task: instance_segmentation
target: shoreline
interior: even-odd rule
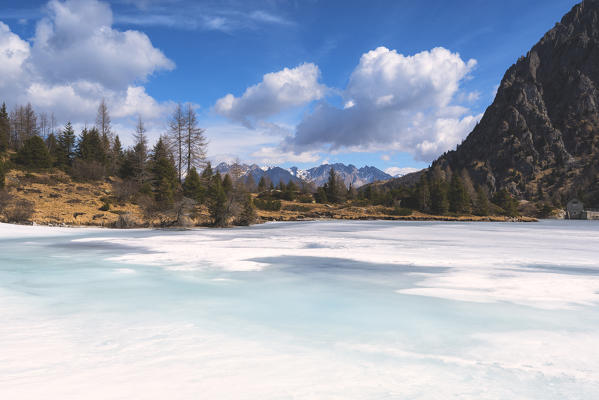
[[[387,221],[410,222],[500,222],[523,223],[540,222],[537,218],[523,216],[519,217],[487,216],[488,217],[468,216],[417,216],[397,216],[375,217],[363,216],[350,218],[346,217],[323,217],[319,218],[309,217],[303,218],[299,217],[277,218],[273,217],[265,218],[251,225],[259,225],[271,222],[305,222],[328,221]],[[223,228],[212,227],[208,225],[202,225],[186,226],[182,225],[160,226],[137,226],[129,228],[118,228],[113,226],[96,224],[70,224],[42,223],[34,221],[27,223],[15,223],[2,221],[1,224],[20,226],[24,226],[62,228],[94,228],[114,230],[180,230],[203,229],[227,229],[244,227],[248,226],[231,225]]]

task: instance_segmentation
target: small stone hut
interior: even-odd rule
[[[567,203],[566,210],[566,214],[568,219],[587,219],[584,211],[584,206],[582,202],[578,199],[574,198]]]

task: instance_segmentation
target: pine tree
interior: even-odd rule
[[[0,153],[3,153],[8,150],[9,145],[10,133],[10,122],[8,113],[6,108],[6,104],[3,103],[0,109]]]
[[[485,216],[489,215],[489,205],[487,195],[484,190],[482,186],[477,187],[477,195],[475,207],[475,211],[476,215],[481,216]]]
[[[153,148],[150,165],[151,163],[152,184],[154,193],[154,197],[159,207],[165,209],[173,205],[174,197],[178,182],[177,177],[177,173],[172,155],[162,137],[161,137]]]
[[[350,183],[349,188],[348,187],[346,198],[350,200],[354,200],[357,196],[357,191],[354,187],[352,183]]]
[[[245,186],[248,192],[253,193],[256,191],[256,186],[255,181],[251,173],[249,173],[245,181]]]
[[[345,199],[345,194],[346,190],[345,185],[339,178],[334,168],[331,168],[329,172],[329,177],[327,182],[324,187],[325,189],[327,200],[332,203],[342,203]]]
[[[57,140],[57,148],[55,158],[55,165],[60,168],[65,169],[71,166],[73,159],[75,155],[75,139],[76,141],[75,133],[72,127],[71,122],[67,122],[64,129],[59,133]]]
[[[254,223],[257,217],[256,213],[256,209],[252,199],[251,195],[248,194],[245,198],[243,203],[242,210],[237,220],[237,225],[248,226]]]
[[[210,186],[209,186],[207,206],[214,226],[223,227],[227,225],[228,214],[227,205],[227,195],[223,187],[223,182],[219,173],[218,172],[212,176]]]
[[[194,200],[198,202],[203,202],[204,192],[201,182],[201,179],[195,167],[192,167],[189,172],[186,176],[184,182],[182,186],[184,196]]]
[[[517,200],[513,198],[511,194],[505,188],[495,193],[493,197],[493,202],[504,210],[504,215],[512,217],[518,216],[518,212],[517,208],[518,204]]]
[[[429,212],[431,203],[431,197],[428,179],[427,175],[423,174],[421,177],[417,187],[417,193],[418,209],[422,212]]]
[[[230,175],[228,174],[227,173],[223,179],[222,184],[223,189],[227,195],[230,195],[232,193],[233,189],[233,183]]]
[[[470,200],[462,181],[462,180],[458,174],[453,174],[451,181],[448,195],[449,201],[449,210],[452,212],[461,214],[470,212]]]
[[[84,129],[79,138],[77,145],[77,157],[82,160],[87,161],[94,161],[101,164],[105,164],[106,156],[103,144],[98,130],[94,127],[90,129]]]
[[[4,162],[0,159],[0,190],[4,189],[5,187],[5,176],[6,174]]]
[[[118,135],[116,135],[114,141],[112,148],[111,153],[113,157],[113,172],[115,172],[119,171],[124,160],[124,153],[120,139]]]
[[[27,168],[39,169],[46,168],[50,168],[52,163],[50,155],[42,138],[36,135],[24,141],[16,156],[16,162],[21,165]]]
[[[267,186],[266,181],[264,176],[262,176],[259,181],[257,190],[259,194],[260,193],[264,192],[267,188]]]
[[[431,210],[434,214],[443,215],[447,213],[449,208],[449,204],[447,196],[447,184],[442,181],[436,181],[432,184],[431,191]]]

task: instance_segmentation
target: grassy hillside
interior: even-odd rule
[[[49,172],[26,172],[12,169],[6,176],[6,192],[9,197],[2,200],[0,218],[4,222],[34,223],[47,225],[94,226],[112,227],[119,226],[119,220],[126,219],[128,226],[207,226],[210,222],[210,216],[205,206],[197,205],[187,212],[184,219],[178,218],[176,210],[172,210],[149,215],[133,196],[129,199],[123,199],[122,190],[123,180],[113,177],[97,182],[80,182],[74,180],[62,171],[56,170]],[[256,209],[258,222],[271,221],[296,221],[322,219],[336,219],[365,220],[369,219],[402,220],[483,221],[504,221],[512,219],[502,216],[479,217],[470,215],[458,216],[445,215],[437,216],[380,206],[356,206],[349,203],[333,205],[329,204],[303,203],[282,200],[280,210],[272,211]],[[518,220],[530,221],[535,219],[523,217]],[[27,215],[28,204],[31,212]]]

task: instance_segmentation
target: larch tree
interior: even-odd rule
[[[148,150],[148,146],[146,134],[145,135],[146,130],[141,116],[138,116],[138,120],[134,137],[135,143],[133,148],[132,159],[133,175],[140,186],[147,180],[148,174],[147,168]]]
[[[180,103],[176,105],[176,106],[168,121],[168,129],[167,133],[168,143],[173,153],[175,160],[175,165],[177,170],[179,182],[182,182],[182,175],[184,166],[186,134],[187,129],[187,118]]]
[[[37,116],[30,103],[25,106],[18,106],[10,113],[11,131],[11,144],[16,150],[22,145],[24,141],[39,134],[37,120]]]
[[[206,157],[207,140],[204,134],[205,130],[198,127],[198,120],[197,115],[191,104],[187,104],[184,117],[185,121],[184,144],[186,173],[189,173],[192,167],[202,167],[205,165]]]
[[[109,113],[108,108],[106,104],[105,99],[102,99],[98,107],[96,119],[96,127],[100,134],[102,141],[106,151],[110,150],[110,146],[113,140],[112,136],[111,119]]]

